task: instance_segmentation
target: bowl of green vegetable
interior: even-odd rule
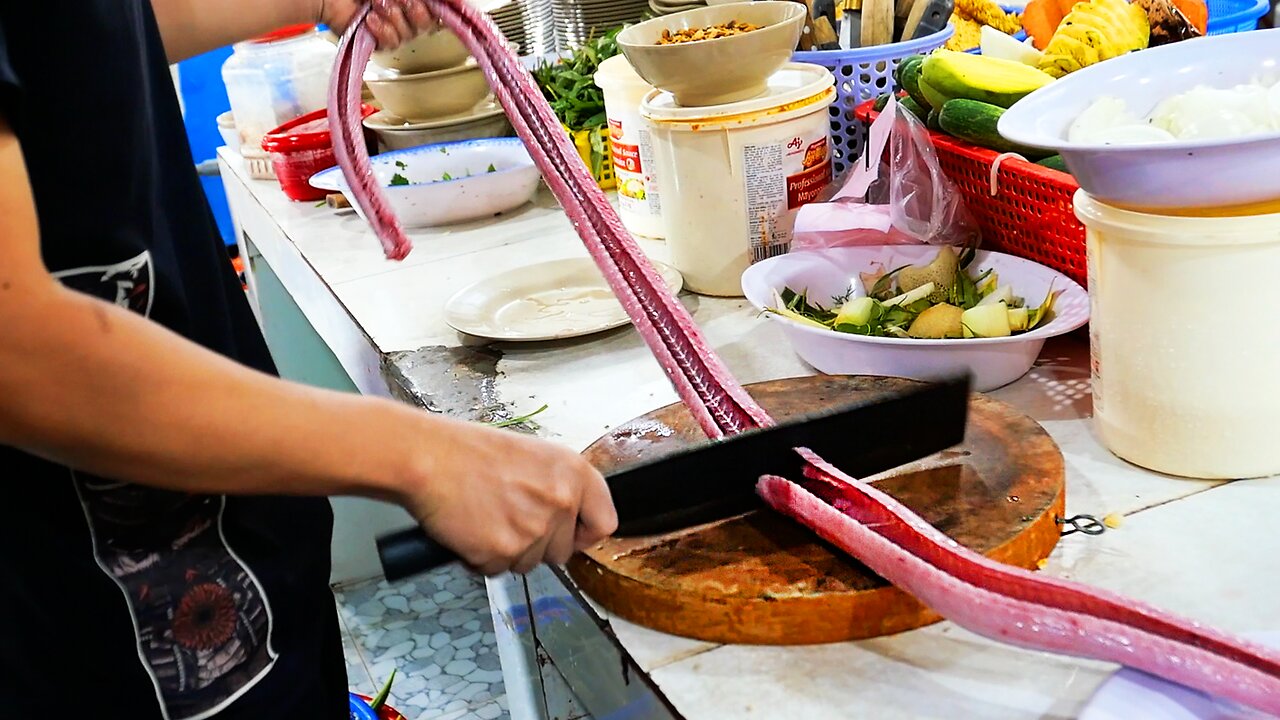
[[[1089,302],[1086,290],[1064,275],[1032,261],[1001,253],[927,244],[849,247],[791,253],[755,263],[743,274],[742,285],[745,297],[768,318],[779,323],[800,358],[822,373],[884,375],[930,380],[971,372],[976,391],[986,392],[1017,380],[1031,368],[1046,339],[1076,330],[1089,320]]]

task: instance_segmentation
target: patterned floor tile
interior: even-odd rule
[[[505,694],[484,581],[460,567],[451,565],[394,585],[378,580],[335,589],[341,616],[351,636],[351,649],[370,677],[367,693],[380,686],[393,671],[397,673],[389,701],[410,720],[501,719],[509,716],[496,700]]]

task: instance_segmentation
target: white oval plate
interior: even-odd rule
[[[631,321],[591,258],[574,258],[546,262],[514,269],[480,281],[456,293],[445,305],[445,320],[455,330],[469,335],[496,340],[529,342],[566,339],[600,332],[627,325]],[[683,287],[683,278],[678,271],[661,263],[653,263],[667,287],[673,294]]]
[[[1130,668],[1123,668],[1114,674],[1097,689],[1080,714],[1080,720],[1131,720],[1138,718],[1145,720],[1262,720],[1268,716],[1258,712],[1240,708],[1234,704]],[[1280,647],[1280,632],[1272,631],[1247,634],[1248,639],[1273,647]]]

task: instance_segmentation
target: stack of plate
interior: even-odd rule
[[[662,16],[669,15],[706,6],[708,3],[704,0],[649,0],[649,8],[655,16]]]
[[[556,34],[560,47],[574,47],[625,24],[637,22],[650,11],[648,0],[551,0],[553,8]]]
[[[528,48],[528,42],[525,24],[523,18],[523,7],[528,0],[518,0],[514,2],[509,2],[496,9],[489,12],[496,25],[509,42],[517,45],[522,48]]]
[[[558,48],[556,41],[554,14],[552,0],[521,0],[522,16],[527,42],[521,46],[525,55],[542,55],[548,53],[555,52]]]

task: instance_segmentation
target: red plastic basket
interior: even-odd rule
[[[1079,186],[1069,174],[1013,158],[1005,158],[999,165],[995,195],[991,191],[991,169],[1000,153],[936,132],[930,132],[942,170],[956,185],[983,234],[983,248],[1023,257],[1059,271],[1087,288],[1085,228],[1074,215],[1073,197]],[[858,119],[870,123],[878,114],[870,101],[857,107],[854,113]]]

